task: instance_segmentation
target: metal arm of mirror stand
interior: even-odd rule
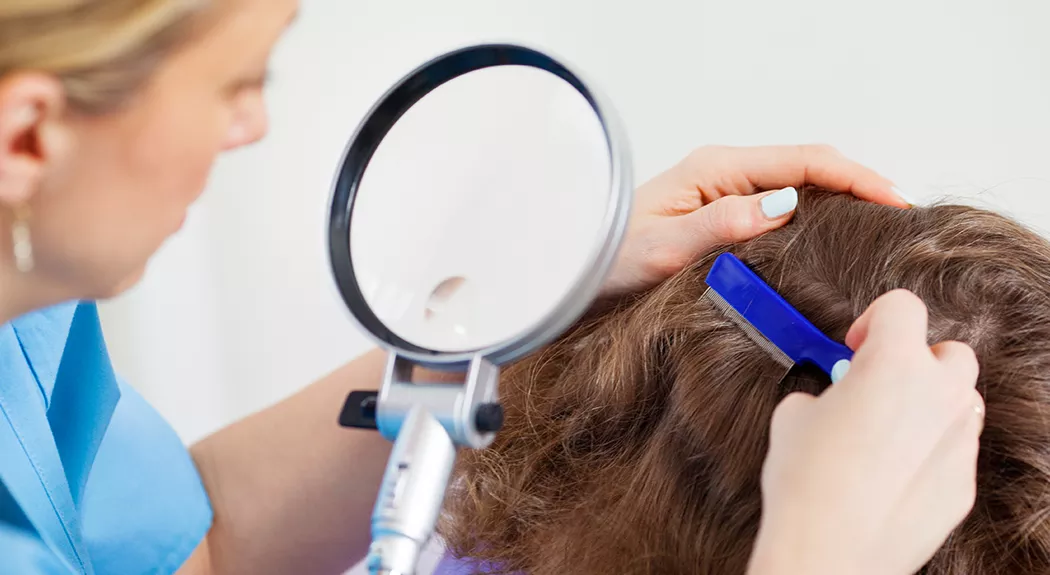
[[[381,392],[351,392],[340,418],[340,424],[349,427],[376,428],[387,438],[394,441],[372,517],[372,543],[366,562],[372,574],[414,575],[421,553],[434,531],[454,464],[457,447],[484,448],[491,443],[503,422],[503,411],[497,395],[499,368],[479,355],[471,361],[465,382],[461,384],[433,383],[413,383],[411,379],[413,363],[392,354],[388,362]]]

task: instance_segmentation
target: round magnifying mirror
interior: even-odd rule
[[[590,304],[611,267],[626,225],[631,195],[628,156],[610,108],[580,77],[560,62],[538,51],[513,45],[482,45],[445,54],[411,73],[385,95],[370,112],[347,148],[335,185],[330,217],[330,254],[338,288],[357,322],[380,342],[408,359],[433,367],[462,366],[480,354],[496,365],[517,359],[561,334]]]

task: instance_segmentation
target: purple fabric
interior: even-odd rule
[[[477,573],[481,573],[500,572],[492,566],[467,559],[458,559],[446,553],[433,571],[433,575],[473,575]],[[524,575],[524,573],[518,573],[512,575]]]
[[[473,564],[469,562],[456,559],[449,554],[445,554],[434,570],[432,575],[472,575],[473,571]]]

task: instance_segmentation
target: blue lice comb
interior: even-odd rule
[[[807,362],[814,364],[829,375],[833,383],[841,379],[848,370],[853,353],[849,348],[827,337],[734,255],[727,253],[718,256],[706,278],[709,288],[703,295],[737,325],[778,363],[789,370],[796,364]]]

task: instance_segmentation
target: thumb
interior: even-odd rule
[[[721,244],[742,242],[782,226],[790,221],[798,202],[798,194],[794,187],[789,187],[780,190],[745,196],[739,195],[729,195],[717,199],[689,214],[678,218],[676,225],[686,229],[679,228],[678,235],[691,241],[693,250],[699,252]]]

